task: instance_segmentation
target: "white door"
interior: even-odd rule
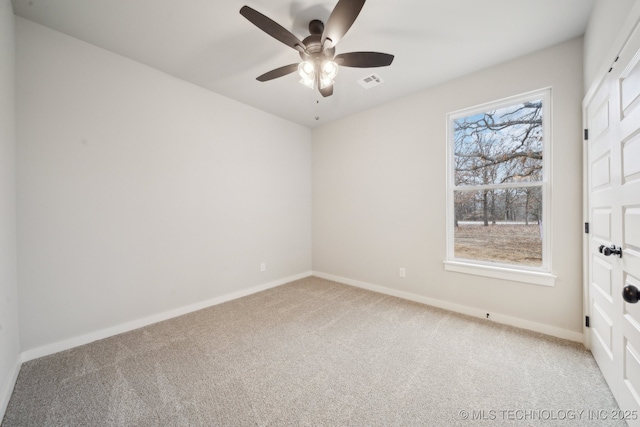
[[[600,88],[584,108],[589,132],[587,144],[588,190],[588,213],[590,225],[588,252],[589,288],[588,295],[588,307],[590,319],[590,342],[591,350],[622,410],[635,411],[635,420],[628,420],[630,425],[640,425],[640,303],[636,303],[640,296],[640,31],[636,29]]]

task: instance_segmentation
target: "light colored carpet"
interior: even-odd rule
[[[618,408],[591,354],[578,344],[533,333],[312,277],[173,319],[23,364],[2,426],[178,426],[379,425],[444,426],[521,425],[604,426],[625,424],[602,417]]]

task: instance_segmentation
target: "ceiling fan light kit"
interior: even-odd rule
[[[303,62],[288,65],[272,70],[258,77],[258,81],[264,82],[290,74],[297,71],[301,78],[300,83],[312,89],[316,88],[325,97],[332,95],[334,82],[340,66],[362,68],[381,67],[391,65],[395,56],[389,54],[376,52],[354,52],[335,55],[335,46],[351,27],[363,7],[365,0],[339,0],[330,15],[326,25],[318,20],[312,20],[309,24],[310,35],[301,41],[288,30],[266,16],[247,6],[243,6],[240,10],[240,14],[263,31],[282,43],[298,51]]]
[[[300,83],[312,89],[318,88],[325,89],[334,84],[334,79],[338,72],[338,66],[334,61],[326,60],[318,64],[316,61],[311,61],[307,60],[302,62],[298,66],[298,72],[301,78]]]

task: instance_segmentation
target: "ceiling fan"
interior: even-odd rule
[[[339,0],[328,18],[326,25],[319,20],[312,20],[309,24],[310,35],[301,41],[289,31],[274,21],[257,11],[246,5],[240,9],[240,14],[256,26],[274,38],[299,52],[302,62],[292,64],[277,68],[257,77],[258,81],[265,82],[298,71],[301,78],[301,83],[313,89],[317,88],[324,97],[332,96],[334,79],[337,74],[339,66],[365,68],[389,66],[395,57],[389,54],[376,52],[352,52],[335,55],[335,46],[347,32],[353,24],[360,12],[366,0]]]

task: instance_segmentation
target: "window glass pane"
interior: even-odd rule
[[[458,258],[478,260],[506,264],[515,264],[539,267],[542,266],[542,188],[538,186],[525,188],[492,189],[476,191],[454,191],[455,226],[454,237],[454,256]]]
[[[454,135],[455,186],[461,186],[543,181],[543,156],[542,99],[517,104],[510,106],[464,117],[454,120]]]

